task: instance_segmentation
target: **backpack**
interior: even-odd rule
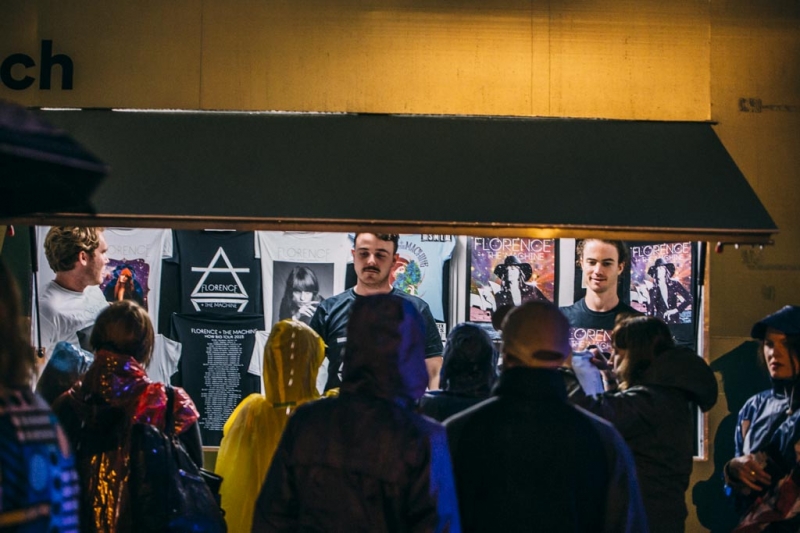
[[[173,410],[174,392],[171,386],[167,385],[167,406],[165,416],[165,430],[161,431],[153,425],[141,423],[134,424],[131,431],[129,488],[134,532],[190,532],[225,533],[227,528],[219,501],[219,496],[214,493],[205,479],[209,476],[215,478],[217,492],[222,478],[201,469],[194,463],[178,437],[174,433]]]

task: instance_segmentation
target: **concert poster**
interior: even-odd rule
[[[556,301],[556,285],[555,274],[557,267],[557,243],[555,239],[542,239],[495,237],[472,237],[468,242],[469,293],[468,298],[468,321],[480,323],[491,323],[493,312],[501,306],[508,305],[516,306],[527,301],[542,300]]]

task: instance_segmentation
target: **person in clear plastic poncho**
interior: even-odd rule
[[[274,324],[264,351],[263,368],[264,394],[251,394],[240,403],[225,424],[215,470],[224,480],[220,491],[229,531],[250,531],[255,502],[288,418],[298,406],[320,397],[315,385],[318,371],[324,357],[324,343],[312,329],[303,323],[292,319],[287,319]]]

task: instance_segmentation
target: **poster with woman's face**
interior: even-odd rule
[[[503,237],[476,237],[469,239],[469,277],[470,281],[469,296],[469,320],[475,322],[491,322],[493,312],[503,306],[516,306],[527,301],[538,300],[555,301],[556,239],[509,238]]]
[[[273,314],[276,322],[290,317],[308,324],[313,316],[320,302],[333,295],[334,263],[305,263],[274,261],[273,266]]]

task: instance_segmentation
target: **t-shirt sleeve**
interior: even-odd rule
[[[438,328],[429,307],[426,305],[420,310],[425,323],[426,337],[426,342],[425,357],[427,358],[441,356],[443,352],[443,345]]]

